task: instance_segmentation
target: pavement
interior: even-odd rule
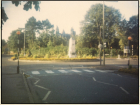
[[[2,99],[1,103],[3,104],[14,103],[19,103],[17,104],[22,103],[22,104],[29,103],[34,103],[31,92],[30,91],[30,90],[26,81],[26,79],[23,73],[21,71],[18,75],[17,72],[17,67],[13,68],[11,68],[4,66],[6,67],[2,67],[2,73],[1,71],[2,75]],[[111,65],[108,65],[104,66],[94,66],[92,67],[96,69],[109,70],[118,70],[117,66]]]

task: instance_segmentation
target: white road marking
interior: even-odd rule
[[[45,70],[46,73],[55,73],[53,71],[49,70]]]
[[[32,71],[32,74],[41,74],[37,71]]]
[[[119,85],[116,85],[108,83],[97,81],[97,82],[109,85],[117,86]]]
[[[118,76],[123,77],[121,75],[117,74]]]
[[[50,90],[48,89],[38,85],[34,85],[36,86],[46,90]]]
[[[93,76],[93,80],[96,81],[96,80]]]
[[[129,94],[129,92],[127,92],[124,88],[120,87],[126,94]]]
[[[64,73],[68,73],[68,71],[62,70],[58,70],[59,72]]]
[[[95,72],[90,70],[85,70],[83,71],[90,72]]]
[[[37,84],[40,80],[38,80],[33,84]]]
[[[45,101],[48,97],[51,92],[52,91],[48,91],[48,92],[42,100]]]
[[[102,72],[106,72],[108,71],[98,70],[94,70],[97,71]]]
[[[77,72],[82,72],[77,70],[72,70],[70,71]]]

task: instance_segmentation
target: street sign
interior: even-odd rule
[[[124,53],[130,53],[130,50],[128,49],[124,49]]]
[[[106,47],[106,41],[104,44],[104,47]]]
[[[99,43],[98,48],[102,48],[103,47],[101,43],[100,45]]]

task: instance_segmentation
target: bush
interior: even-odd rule
[[[56,57],[59,58],[61,57],[61,54],[60,54]]]
[[[33,58],[37,58],[37,55],[34,55]]]
[[[11,57],[12,61],[13,60],[17,59],[15,57]]]
[[[84,53],[83,58],[86,58],[86,54],[85,55]]]
[[[129,65],[128,69],[132,69],[132,65]]]
[[[50,54],[46,54],[44,58],[50,58]]]
[[[18,54],[14,54],[13,58],[14,56],[16,60],[18,58]]]

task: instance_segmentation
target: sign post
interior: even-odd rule
[[[20,31],[17,31],[18,39],[18,63],[17,70],[17,74],[19,74],[19,39]]]

